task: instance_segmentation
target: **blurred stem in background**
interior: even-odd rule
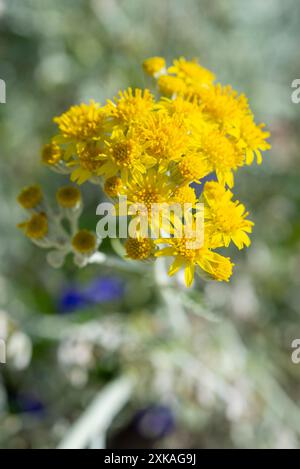
[[[86,448],[95,449],[103,449],[106,445],[106,434],[113,420],[126,404],[131,396],[134,384],[134,378],[128,376],[115,379],[100,392],[91,403],[82,416],[73,425],[58,447],[58,449],[82,449]]]

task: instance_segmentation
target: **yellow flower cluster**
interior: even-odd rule
[[[262,161],[261,152],[270,148],[270,144],[265,140],[270,136],[262,124],[256,124],[246,97],[239,94],[230,87],[215,82],[215,75],[194,60],[176,59],[169,68],[162,57],[154,57],[146,60],[143,65],[145,71],[157,82],[158,98],[147,89],[126,89],[102,106],[94,101],[72,107],[54,120],[58,127],[58,134],[43,148],[42,161],[53,169],[70,173],[71,180],[80,184],[89,181],[100,184],[107,195],[117,203],[117,198],[122,195],[127,197],[128,203],[141,203],[148,207],[156,203],[190,203],[194,207],[199,200],[205,204],[204,217],[205,239],[202,247],[191,248],[185,238],[161,238],[147,241],[137,233],[137,237],[124,243],[128,257],[138,261],[165,255],[174,259],[168,274],[172,275],[183,266],[187,286],[192,284],[195,271],[205,271],[210,277],[220,281],[228,281],[232,273],[232,264],[230,259],[216,252],[217,248],[228,247],[231,242],[241,249],[250,244],[249,234],[254,224],[247,219],[248,213],[243,204],[233,200],[234,175],[238,168],[252,163],[255,156],[258,163]],[[192,183],[203,185],[201,198],[197,199]],[[212,174],[216,181],[203,183],[203,178]],[[192,217],[196,217],[196,210],[191,208]],[[66,193],[68,207],[70,193]]]

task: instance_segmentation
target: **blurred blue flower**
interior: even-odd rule
[[[83,294],[86,299],[91,302],[96,303],[106,302],[115,300],[121,298],[124,294],[124,283],[119,279],[114,277],[102,278],[97,278],[92,282],[83,290]]]
[[[135,418],[135,426],[139,434],[143,437],[149,439],[159,439],[168,435],[174,430],[175,426],[175,418],[170,408],[166,406],[162,405],[152,405],[143,409],[138,412]]]
[[[63,290],[59,299],[59,311],[62,313],[69,313],[81,309],[90,305],[117,300],[121,298],[124,294],[124,284],[121,279],[114,277],[101,277],[94,280],[86,286],[82,288],[74,285]]]
[[[217,181],[217,177],[215,173],[213,172],[198,181],[202,184],[195,183],[191,183],[190,186],[191,187],[195,190],[196,196],[198,199],[201,194],[202,194],[205,183],[211,181]]]
[[[36,415],[38,417],[43,417],[45,413],[45,406],[43,402],[35,395],[30,393],[21,393],[17,395],[16,399],[15,404],[20,412],[24,413],[28,413]]]
[[[62,293],[59,300],[59,309],[62,313],[66,313],[74,311],[82,308],[86,305],[86,301],[82,294],[77,290],[75,286],[74,287],[70,287],[65,289]]]

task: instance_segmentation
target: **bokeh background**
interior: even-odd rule
[[[296,0],[254,0],[250,2],[237,0],[0,0],[0,76],[7,84],[7,103],[0,105],[0,337],[7,341],[7,365],[0,365],[0,448],[55,448],[92,400],[107,385],[130,371],[138,377],[128,402],[110,425],[106,443],[109,447],[230,448],[298,448],[300,439],[300,366],[291,361],[291,342],[300,336],[300,141],[300,106],[291,102],[291,82],[300,76],[300,3]],[[249,209],[256,224],[250,249],[244,253],[232,252],[236,266],[233,280],[227,285],[200,281],[190,295],[177,290],[186,308],[186,327],[173,334],[165,324],[166,313],[150,276],[101,266],[91,266],[79,271],[70,261],[62,270],[55,270],[46,263],[45,252],[33,246],[15,227],[24,216],[14,200],[22,186],[39,182],[51,196],[66,179],[47,170],[40,162],[40,148],[54,132],[53,118],[72,104],[93,99],[103,102],[128,86],[150,86],[141,68],[142,60],[153,55],[163,55],[170,61],[175,57],[198,58],[203,65],[213,70],[219,81],[247,94],[257,120],[266,122],[272,134],[272,150],[265,155],[263,165],[242,169],[237,176],[237,194]],[[94,229],[96,222],[95,208],[101,196],[93,186],[85,185],[84,192],[86,207],[84,223]]]

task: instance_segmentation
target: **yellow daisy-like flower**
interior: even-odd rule
[[[104,186],[104,190],[107,195],[111,197],[117,197],[120,193],[122,189],[123,185],[121,178],[114,176],[107,179],[106,180]]]
[[[189,186],[181,186],[177,188],[176,189],[172,195],[172,202],[178,203],[182,205],[185,204],[191,204],[194,206],[196,202],[196,196],[195,192],[193,188]]]
[[[219,84],[205,88],[205,87],[195,91],[195,95],[199,97],[202,103],[204,113],[208,114],[209,117],[223,127],[227,131],[232,131],[238,127],[243,117],[251,114],[247,99],[243,94],[240,95],[229,86],[223,86]]]
[[[270,133],[263,130],[265,124],[256,125],[252,117],[253,116],[246,116],[241,120],[239,128],[238,147],[244,151],[246,155],[246,164],[251,165],[254,159],[254,155],[256,155],[258,164],[261,164],[262,158],[261,151],[269,150],[272,146],[266,140],[270,135]]]
[[[126,257],[135,260],[145,260],[153,257],[155,249],[155,244],[151,239],[145,238],[128,238],[125,243]]]
[[[207,202],[210,202],[210,200],[215,200],[223,198],[226,194],[227,200],[231,200],[233,196],[233,194],[230,190],[226,190],[224,186],[220,183],[215,181],[209,181],[211,182],[206,182],[204,187],[205,189],[205,195]]]
[[[212,278],[219,281],[228,281],[232,274],[233,265],[230,260],[230,259],[214,252],[206,246],[196,249],[189,248],[190,244],[192,240],[183,236],[182,238],[164,238],[157,241],[160,244],[167,244],[168,246],[161,249],[155,253],[156,258],[164,256],[169,257],[174,257],[174,260],[168,272],[171,277],[182,268],[184,268],[185,282],[187,287],[190,287],[193,283],[195,271],[198,268],[207,273]]]
[[[53,142],[50,143],[45,145],[42,149],[42,156],[41,154],[42,162],[45,164],[52,166],[56,164],[62,159],[63,159],[63,152],[59,145]]]
[[[24,188],[18,196],[17,199],[18,202],[23,208],[28,209],[32,209],[38,206],[41,202],[43,198],[43,195],[41,190],[39,186],[35,185]]]
[[[40,213],[38,214],[33,214],[31,218],[27,221],[19,224],[18,227],[23,230],[26,236],[32,239],[36,239],[36,240],[44,238],[47,235],[48,231],[48,221],[47,217],[45,213]]]
[[[165,204],[172,201],[171,197],[174,189],[169,177],[165,174],[161,174],[153,169],[149,169],[145,175],[137,174],[132,180],[128,181],[127,186],[123,188],[121,195],[127,197],[128,214],[134,216],[138,216],[147,221],[148,227],[154,230],[158,236],[159,230],[163,228],[164,224],[163,214],[163,205],[160,206],[156,204]],[[156,213],[157,208],[162,208],[161,212]],[[116,208],[118,209],[121,207],[117,204]],[[137,227],[137,230],[142,229],[142,227]]]
[[[95,234],[85,229],[82,229],[76,233],[72,240],[72,245],[75,251],[81,254],[87,255],[91,255],[96,249],[97,245],[97,242]]]
[[[102,138],[107,126],[107,114],[105,108],[100,107],[100,105],[91,100],[89,104],[82,103],[82,104],[76,106],[72,106],[69,110],[60,116],[53,119],[53,120],[58,126],[61,134],[53,139],[57,143],[82,142],[88,140],[98,140]]]
[[[126,126],[140,120],[152,110],[154,105],[154,98],[150,91],[146,89],[145,90],[128,88],[126,91],[120,91],[118,97],[114,97],[114,101],[108,101],[107,105],[107,109],[115,124]]]
[[[192,130],[195,125],[199,126],[205,122],[205,117],[201,109],[199,102],[195,97],[190,100],[185,99],[185,97],[181,96],[177,96],[173,99],[162,97],[160,100],[157,107],[160,109],[164,109],[171,115],[176,114],[181,116],[184,120],[188,128]]]
[[[93,141],[89,142],[83,143],[78,143],[76,147],[77,154],[71,161],[66,164],[71,167],[76,167],[72,172],[71,176],[71,180],[78,183],[79,185],[85,182],[93,176],[97,175],[99,170],[103,163],[101,160],[101,155],[102,151],[99,147],[97,142]]]
[[[168,72],[177,76],[185,80],[187,84],[192,84],[190,83],[196,82],[198,86],[203,84],[210,85],[215,79],[215,75],[209,70],[203,67],[198,63],[196,59],[191,60],[193,61],[187,61],[185,58],[181,57],[173,61],[173,66],[168,68]]]
[[[225,136],[225,134],[212,127],[212,129],[205,128],[204,130],[194,137],[194,142],[192,146],[193,150],[198,152],[199,158],[205,168],[208,168],[208,172],[215,171],[220,182],[226,184],[230,187],[233,187],[234,182],[233,171],[236,171],[240,167],[244,165],[244,153],[234,145],[234,142]]]
[[[143,204],[150,212],[152,204],[163,203],[169,201],[171,196],[173,187],[170,182],[170,180],[167,175],[159,173],[153,169],[149,169],[145,175],[137,174],[133,179],[128,182],[127,186],[123,188],[122,195],[127,196],[127,204]]]
[[[211,172],[211,167],[205,159],[201,158],[199,154],[195,152],[191,152],[184,155],[181,159],[178,164],[178,171],[181,178],[185,181],[190,183],[193,182],[197,182]]]
[[[77,187],[71,186],[65,186],[60,188],[59,188],[56,194],[56,199],[59,205],[64,208],[73,208],[78,207],[81,201],[81,195],[80,191]]]
[[[241,204],[237,201],[231,201],[233,195],[231,191],[227,190],[222,186],[216,182],[206,182],[204,189],[203,196],[207,206],[205,210],[205,228],[209,233],[211,241],[210,242],[213,247],[219,247],[223,246],[228,247],[231,241],[240,249],[249,246],[251,242],[248,233],[251,233],[254,223],[246,219],[248,215],[243,204]]]
[[[187,92],[187,87],[183,79],[174,76],[168,75],[161,75],[158,79],[157,83],[159,90],[163,95],[168,96],[178,95],[183,94]]]
[[[98,175],[102,175],[107,178],[120,174],[122,181],[127,182],[129,173],[133,177],[136,172],[145,173],[147,166],[153,166],[156,161],[155,159],[143,154],[143,147],[137,138],[129,132],[125,135],[122,130],[118,129],[112,135],[110,139],[105,141],[106,147],[101,155],[102,160],[102,164],[97,173]]]
[[[162,172],[167,170],[171,161],[178,161],[185,152],[189,141],[188,130],[181,116],[175,114],[171,116],[163,111],[160,111],[149,114],[145,120],[141,121],[137,127],[136,132],[144,148],[147,155],[155,159],[159,165],[159,171]]]
[[[153,57],[146,59],[143,63],[143,68],[146,73],[151,76],[155,76],[160,72],[165,69],[166,65],[165,59],[161,57]]]

